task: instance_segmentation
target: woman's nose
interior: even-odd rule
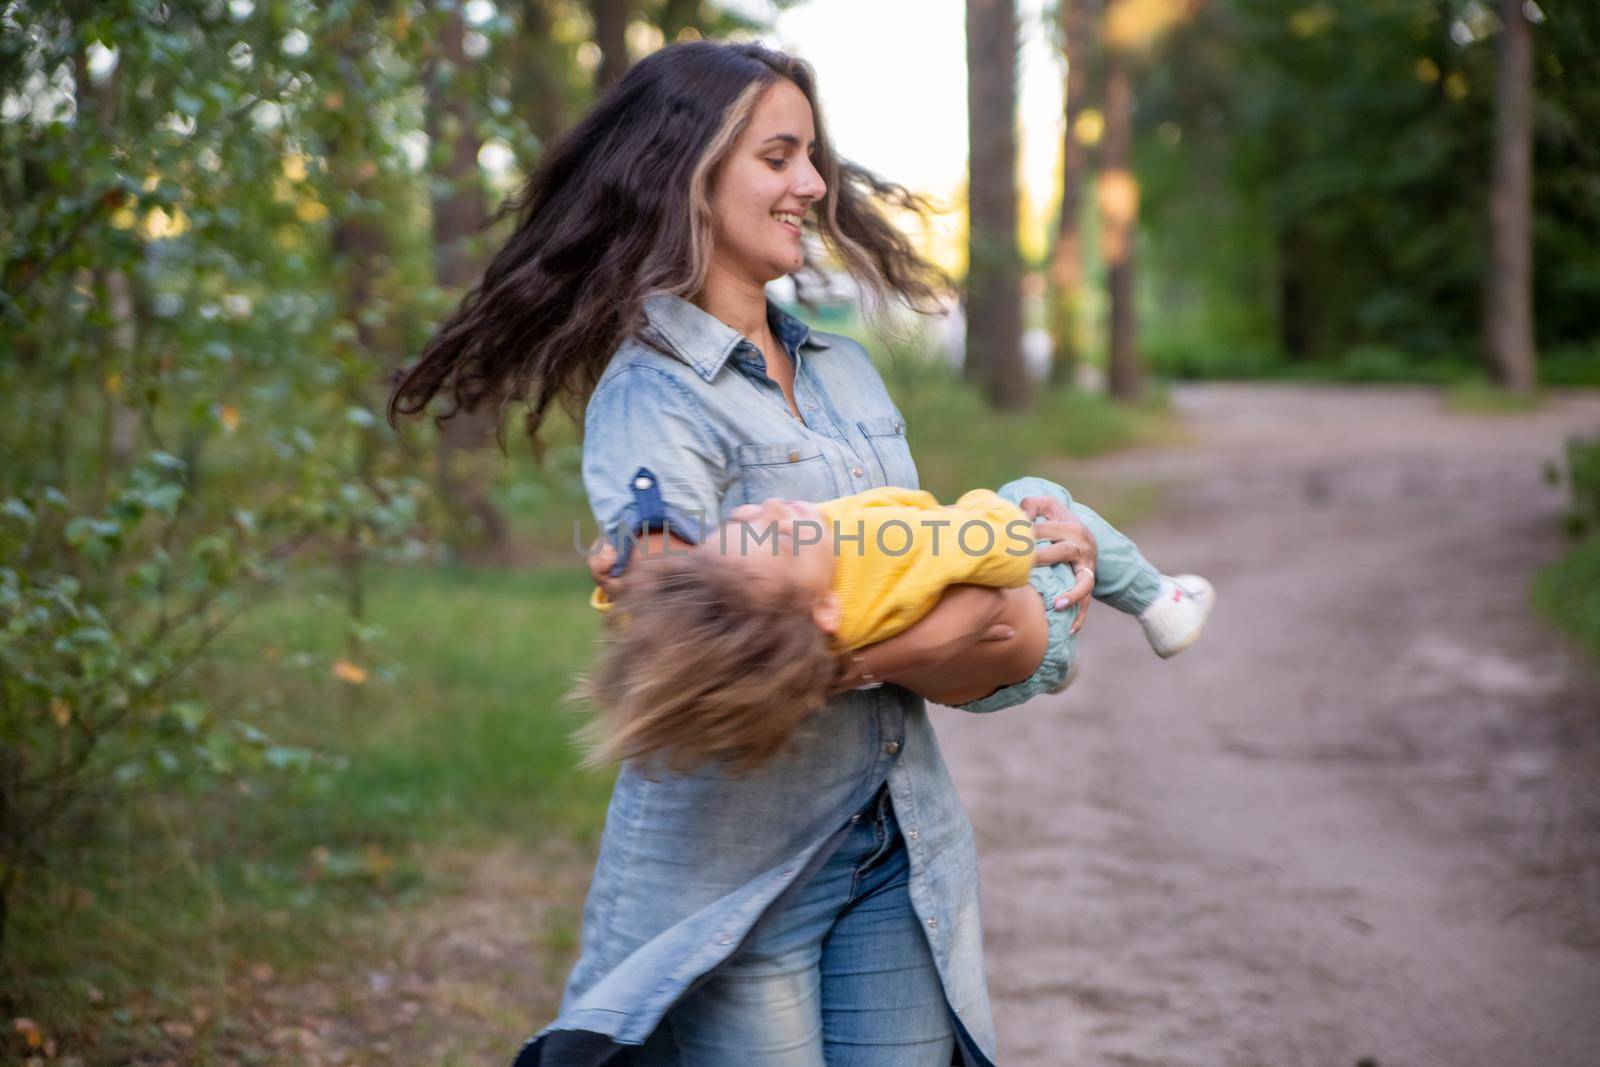
[[[794,192],[796,196],[805,197],[813,201],[822,199],[827,191],[827,186],[819,172],[808,158],[805,165],[798,170]]]

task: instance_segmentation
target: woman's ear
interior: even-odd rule
[[[830,589],[817,600],[813,607],[813,618],[817,625],[826,633],[837,634],[842,616],[842,606],[836,594]]]

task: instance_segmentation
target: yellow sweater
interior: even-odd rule
[[[967,583],[1003,588],[1026,585],[1033,560],[1031,525],[1020,508],[987,489],[974,489],[962,495],[952,507],[944,508],[930,492],[886,486],[817,505],[838,541],[832,587],[842,606],[838,642],[845,649],[859,648],[901,633],[929,612],[949,585]]]
[[[930,492],[890,486],[817,504],[836,541],[832,588],[841,603],[841,618],[837,641],[843,649],[859,648],[901,633],[929,612],[949,585],[967,583],[1002,588],[1025,586],[1033,562],[1031,524],[1020,508],[987,489],[973,489],[945,509]],[[609,611],[613,604],[597,586],[589,601],[598,611]]]

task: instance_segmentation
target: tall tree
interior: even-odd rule
[[[1058,14],[1062,48],[1067,67],[1064,102],[1063,177],[1058,226],[1049,269],[1052,343],[1051,383],[1071,385],[1079,358],[1083,277],[1083,256],[1081,232],[1082,191],[1089,164],[1089,151],[1078,122],[1088,106],[1094,19],[1091,0],[1061,0]]]
[[[1009,410],[1025,409],[1030,400],[1030,384],[1022,352],[1021,261],[1017,238],[1016,139],[1015,132],[1017,28],[1014,0],[968,0],[966,10],[968,87],[969,181],[969,260],[967,280],[966,376],[982,386],[994,407]]]
[[[1138,349],[1134,280],[1134,249],[1137,226],[1139,189],[1132,162],[1133,90],[1130,52],[1125,44],[1114,42],[1107,48],[1104,93],[1106,126],[1102,150],[1098,191],[1103,259],[1106,265],[1110,313],[1109,336],[1109,392],[1124,402],[1137,399],[1142,389],[1143,373]],[[1114,9],[1128,0],[1112,0]]]
[[[477,130],[467,76],[471,68],[465,50],[465,22],[460,4],[439,5],[433,15],[439,20],[424,73],[432,196],[432,224],[437,284],[449,290],[462,291],[472,285],[482,268],[472,239],[485,222],[486,206],[478,160],[483,140]],[[443,423],[437,446],[436,482],[458,551],[479,562],[506,563],[511,557],[509,524],[488,493],[492,470],[471,458],[494,442],[499,412],[488,404],[470,412],[460,412]]]
[[[1105,122],[1097,196],[1101,220],[1102,253],[1106,266],[1110,307],[1109,386],[1112,396],[1129,402],[1138,398],[1143,387],[1143,367],[1138,345],[1135,276],[1135,246],[1138,230],[1140,187],[1133,167],[1134,69],[1145,60],[1156,42],[1194,12],[1199,0],[1108,0],[1099,39],[1105,70],[1103,91]]]
[[[595,42],[601,51],[601,60],[597,75],[597,87],[603,91],[614,85],[622,76],[629,64],[626,41],[626,34],[630,13],[630,0],[590,0],[590,8],[594,25]]]
[[[1536,357],[1533,324],[1532,209],[1532,131],[1533,67],[1531,26],[1524,10],[1526,0],[1500,0],[1499,9],[1501,25],[1497,50],[1494,160],[1490,202],[1491,251],[1485,288],[1484,337],[1492,374],[1499,385],[1513,392],[1529,393],[1536,385]]]

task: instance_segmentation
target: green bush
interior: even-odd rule
[[[1535,604],[1594,654],[1600,657],[1600,436],[1569,439],[1566,449],[1565,480],[1568,490],[1568,504],[1565,514],[1566,531],[1576,542],[1565,557],[1538,573],[1534,585]],[[1561,472],[1553,466],[1546,471],[1550,480],[1561,480]]]

